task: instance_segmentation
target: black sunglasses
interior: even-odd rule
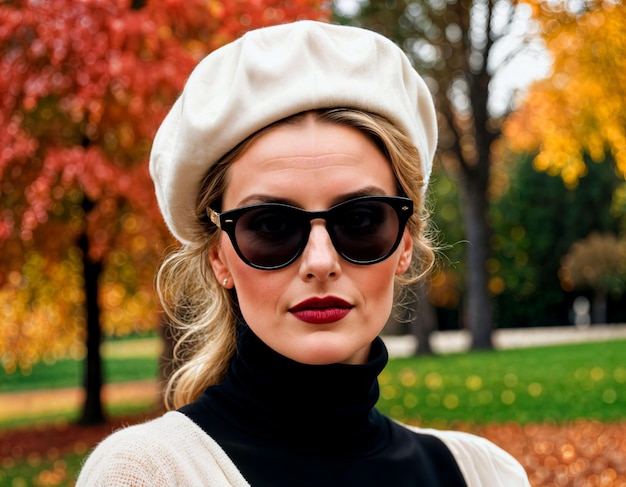
[[[386,259],[397,249],[407,222],[413,212],[413,202],[409,198],[388,196],[364,196],[343,202],[325,211],[306,211],[300,208],[280,203],[268,203],[239,208],[219,213],[208,207],[207,213],[212,222],[228,235],[236,252],[245,263],[257,269],[272,270],[288,266],[300,256],[306,247],[311,229],[311,221],[315,219],[325,219],[327,231],[338,254],[351,263],[366,265],[377,263]]]

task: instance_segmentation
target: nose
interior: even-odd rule
[[[314,279],[325,281],[331,279],[336,279],[341,273],[340,257],[335,249],[326,228],[324,220],[315,220],[311,222],[311,230],[307,244],[301,257],[299,270],[301,278],[308,281]]]

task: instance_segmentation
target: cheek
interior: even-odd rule
[[[254,320],[262,314],[273,313],[280,307],[280,300],[288,284],[285,280],[279,273],[264,271],[252,268],[244,263],[235,255],[236,261],[232,261],[231,272],[241,311],[248,324],[251,324],[249,320]],[[266,317],[260,319],[267,319],[267,315]]]
[[[394,292],[395,271],[397,263],[391,261],[382,263],[380,268],[369,276],[359,280],[361,289],[365,299],[368,304],[367,308],[371,311],[388,315],[390,313],[393,302]]]

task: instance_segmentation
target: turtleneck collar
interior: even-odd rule
[[[388,355],[382,340],[378,337],[372,344],[369,361],[361,365],[336,364],[324,365],[307,365],[292,360],[277,353],[258,338],[246,324],[240,326],[237,350],[228,370],[226,378],[221,384],[209,388],[200,399],[225,421],[230,423],[244,434],[260,441],[297,446],[296,439],[308,438],[306,442],[301,442],[304,449],[317,450],[323,443],[325,452],[349,456],[371,454],[375,449],[384,447],[388,429],[387,423],[374,407],[379,395],[377,377],[387,363]]]
[[[334,364],[328,365],[308,365],[296,362],[278,354],[260,340],[246,325],[241,325],[237,352],[222,383],[208,388],[197,401],[182,408],[181,412],[190,418],[220,445],[248,482],[255,487],[320,487],[378,487],[391,485],[395,487],[467,487],[454,458],[441,441],[431,436],[414,433],[383,416],[374,407],[378,397],[377,377],[387,363],[387,350],[379,337],[373,342],[368,362],[361,365]]]

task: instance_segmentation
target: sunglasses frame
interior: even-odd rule
[[[310,224],[312,220],[321,219],[325,221],[326,228],[336,252],[345,260],[354,264],[363,265],[371,265],[387,259],[397,248],[400,242],[407,223],[413,212],[413,201],[409,198],[398,196],[362,196],[342,202],[326,210],[318,211],[308,211],[298,207],[281,203],[265,203],[237,208],[220,213],[210,208],[206,210],[209,218],[216,226],[227,234],[237,254],[243,262],[254,268],[262,270],[274,270],[287,267],[299,258],[305,250],[310,234],[311,228]],[[309,223],[309,228],[303,235],[302,241],[294,255],[287,262],[272,266],[263,266],[252,262],[244,256],[236,240],[236,226],[240,218],[247,213],[262,208],[285,208],[293,213],[298,214],[302,223]],[[359,261],[346,256],[337,245],[335,233],[332,229],[333,219],[333,214],[345,206],[356,203],[369,201],[377,201],[389,205],[395,212],[398,218],[398,234],[393,245],[385,255],[368,261]],[[329,230],[329,221],[331,225]]]

